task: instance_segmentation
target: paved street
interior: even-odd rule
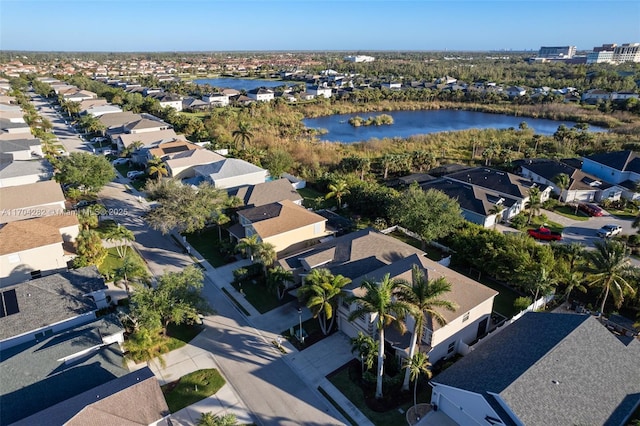
[[[38,113],[43,117],[49,120],[53,126],[52,133],[58,138],[59,142],[56,142],[63,145],[66,151],[70,152],[90,152],[89,146],[85,143],[75,129],[70,124],[66,124],[63,118],[49,103],[46,99],[32,92],[28,92],[31,96],[32,102],[35,107],[39,108]]]

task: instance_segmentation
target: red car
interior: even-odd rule
[[[527,231],[530,236],[536,239],[546,241],[561,241],[562,237],[561,233],[551,231],[549,228],[541,227],[537,229],[530,229]]]
[[[597,217],[603,216],[604,211],[603,210],[603,209],[598,206],[594,204],[588,203],[581,203],[578,205],[578,209],[586,213],[590,216]]]

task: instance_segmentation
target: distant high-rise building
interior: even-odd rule
[[[614,48],[613,57],[613,62],[619,63],[628,62],[640,62],[640,43],[626,43],[621,45]]]
[[[371,56],[361,55],[356,55],[354,57],[353,55],[344,57],[345,61],[358,63],[359,62],[372,62],[376,59],[375,58]]]
[[[539,50],[538,54],[538,58],[555,59],[570,59],[575,55],[576,51],[576,46],[542,46]]]
[[[587,64],[600,63],[609,63],[613,62],[614,49],[618,46],[614,43],[612,44],[604,44],[601,46],[593,48],[593,51],[587,54]]]

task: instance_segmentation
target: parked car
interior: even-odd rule
[[[106,138],[102,137],[95,137],[91,139],[91,142],[101,142],[106,140]]]
[[[80,200],[79,202],[72,206],[74,210],[75,209],[80,209],[93,205],[97,204],[97,200]]]
[[[554,232],[547,228],[542,226],[537,229],[530,229],[527,231],[530,236],[536,239],[546,241],[560,241],[562,238],[562,233]]]
[[[598,206],[594,204],[590,203],[581,203],[578,205],[578,209],[586,213],[591,216],[596,217],[598,217],[603,216],[604,210]]]
[[[127,174],[127,178],[130,179],[136,179],[141,177],[145,175],[145,172],[143,171],[129,171]]]
[[[600,237],[605,238],[612,237],[621,233],[622,231],[622,227],[618,225],[612,224],[609,224],[605,225],[597,231],[597,235]]]
[[[106,156],[106,155],[110,155],[114,154],[114,151],[110,149],[103,149],[102,152],[102,154]]]
[[[127,164],[130,160],[130,159],[122,157],[121,158],[117,158],[111,163],[114,165],[118,165]]]

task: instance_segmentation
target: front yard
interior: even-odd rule
[[[216,369],[205,369],[193,372],[182,377],[178,380],[174,382],[168,383],[162,386],[162,390],[170,412],[174,413],[186,407],[214,394],[223,387],[227,383]]]
[[[228,255],[224,254],[221,250],[224,244],[229,241],[229,233],[223,228],[221,232],[222,238],[220,241],[217,227],[212,227],[202,231],[184,235],[190,245],[194,248],[214,267],[222,266],[228,263],[233,258]]]
[[[268,290],[264,282],[264,278],[260,277],[256,277],[232,283],[233,287],[242,294],[251,305],[262,314],[270,311],[294,300],[296,299],[287,293],[286,293],[283,299],[278,299],[276,295]]]

